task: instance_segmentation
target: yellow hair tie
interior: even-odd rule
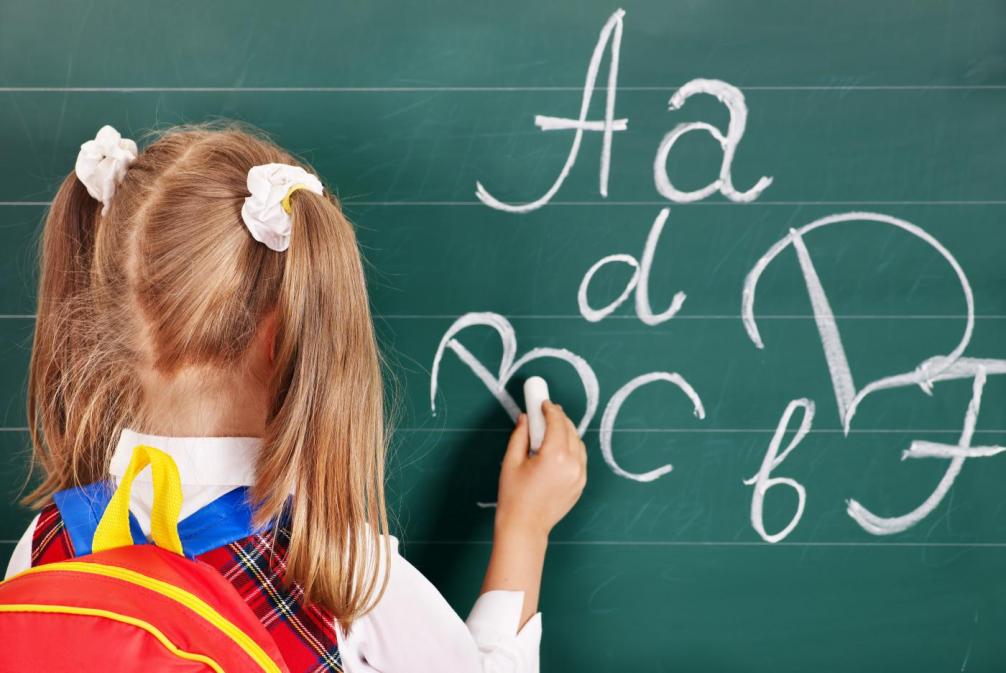
[[[289,245],[291,230],[291,197],[298,189],[305,189],[320,196],[324,196],[324,188],[318,177],[300,167],[286,164],[271,163],[254,166],[248,171],[247,184],[249,195],[245,199],[241,211],[242,220],[255,240],[278,252],[286,250]]]
[[[305,184],[295,184],[289,188],[281,202],[282,209],[288,214],[291,214],[291,204],[290,200],[293,193],[302,189],[307,189],[310,187]]]

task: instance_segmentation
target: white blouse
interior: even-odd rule
[[[396,673],[434,671],[449,673],[538,673],[542,614],[537,613],[520,629],[523,591],[491,590],[479,596],[464,623],[434,586],[398,552],[398,539],[389,535],[391,561],[389,584],[382,598],[372,611],[355,621],[348,637],[336,623],[340,652],[346,673]],[[237,486],[252,485],[254,478],[253,463],[262,440],[252,437],[179,437],[142,434],[123,428],[110,465],[111,476],[117,480],[124,474],[136,444],[149,444],[170,454],[179,467],[184,497],[181,515],[182,519]],[[131,510],[145,532],[149,534],[152,491],[149,468],[144,470],[135,479],[131,497]],[[7,568],[7,577],[30,567],[32,534],[37,515],[17,544]]]

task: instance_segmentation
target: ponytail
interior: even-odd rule
[[[321,196],[301,191],[292,200],[292,232],[277,301],[277,329],[272,396],[274,402],[257,471],[262,518],[278,511],[287,492],[294,491],[291,539],[287,560],[287,572],[300,583],[309,599],[332,607],[345,627],[380,598],[389,571],[386,563],[381,571],[361,551],[383,547],[385,559],[389,552],[384,490],[384,417],[381,363],[366,291],[364,271],[354,231],[336,204]]]
[[[36,317],[28,379],[27,412],[34,459],[42,467],[44,479],[23,501],[38,507],[55,491],[103,478],[107,461],[108,428],[118,416],[115,410],[117,395],[108,395],[115,387],[102,376],[97,376],[93,304],[90,295],[91,276],[101,204],[92,198],[72,171],[63,182],[48,211],[40,244],[41,272],[38,286]]]

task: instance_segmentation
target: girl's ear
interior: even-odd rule
[[[267,339],[267,349],[268,361],[270,365],[274,363],[276,354],[277,322],[277,312],[273,311],[268,314],[266,319]]]
[[[278,318],[277,311],[274,309],[266,314],[259,327],[259,331],[256,339],[260,353],[261,360],[271,365],[275,362]]]

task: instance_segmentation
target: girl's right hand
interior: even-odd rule
[[[547,536],[550,531],[572,508],[579,498],[586,484],[586,448],[574,425],[559,405],[546,399],[542,404],[546,427],[541,447],[536,455],[528,455],[529,435],[527,415],[522,413],[510,437],[501,470],[496,515],[496,529],[514,527]]]

